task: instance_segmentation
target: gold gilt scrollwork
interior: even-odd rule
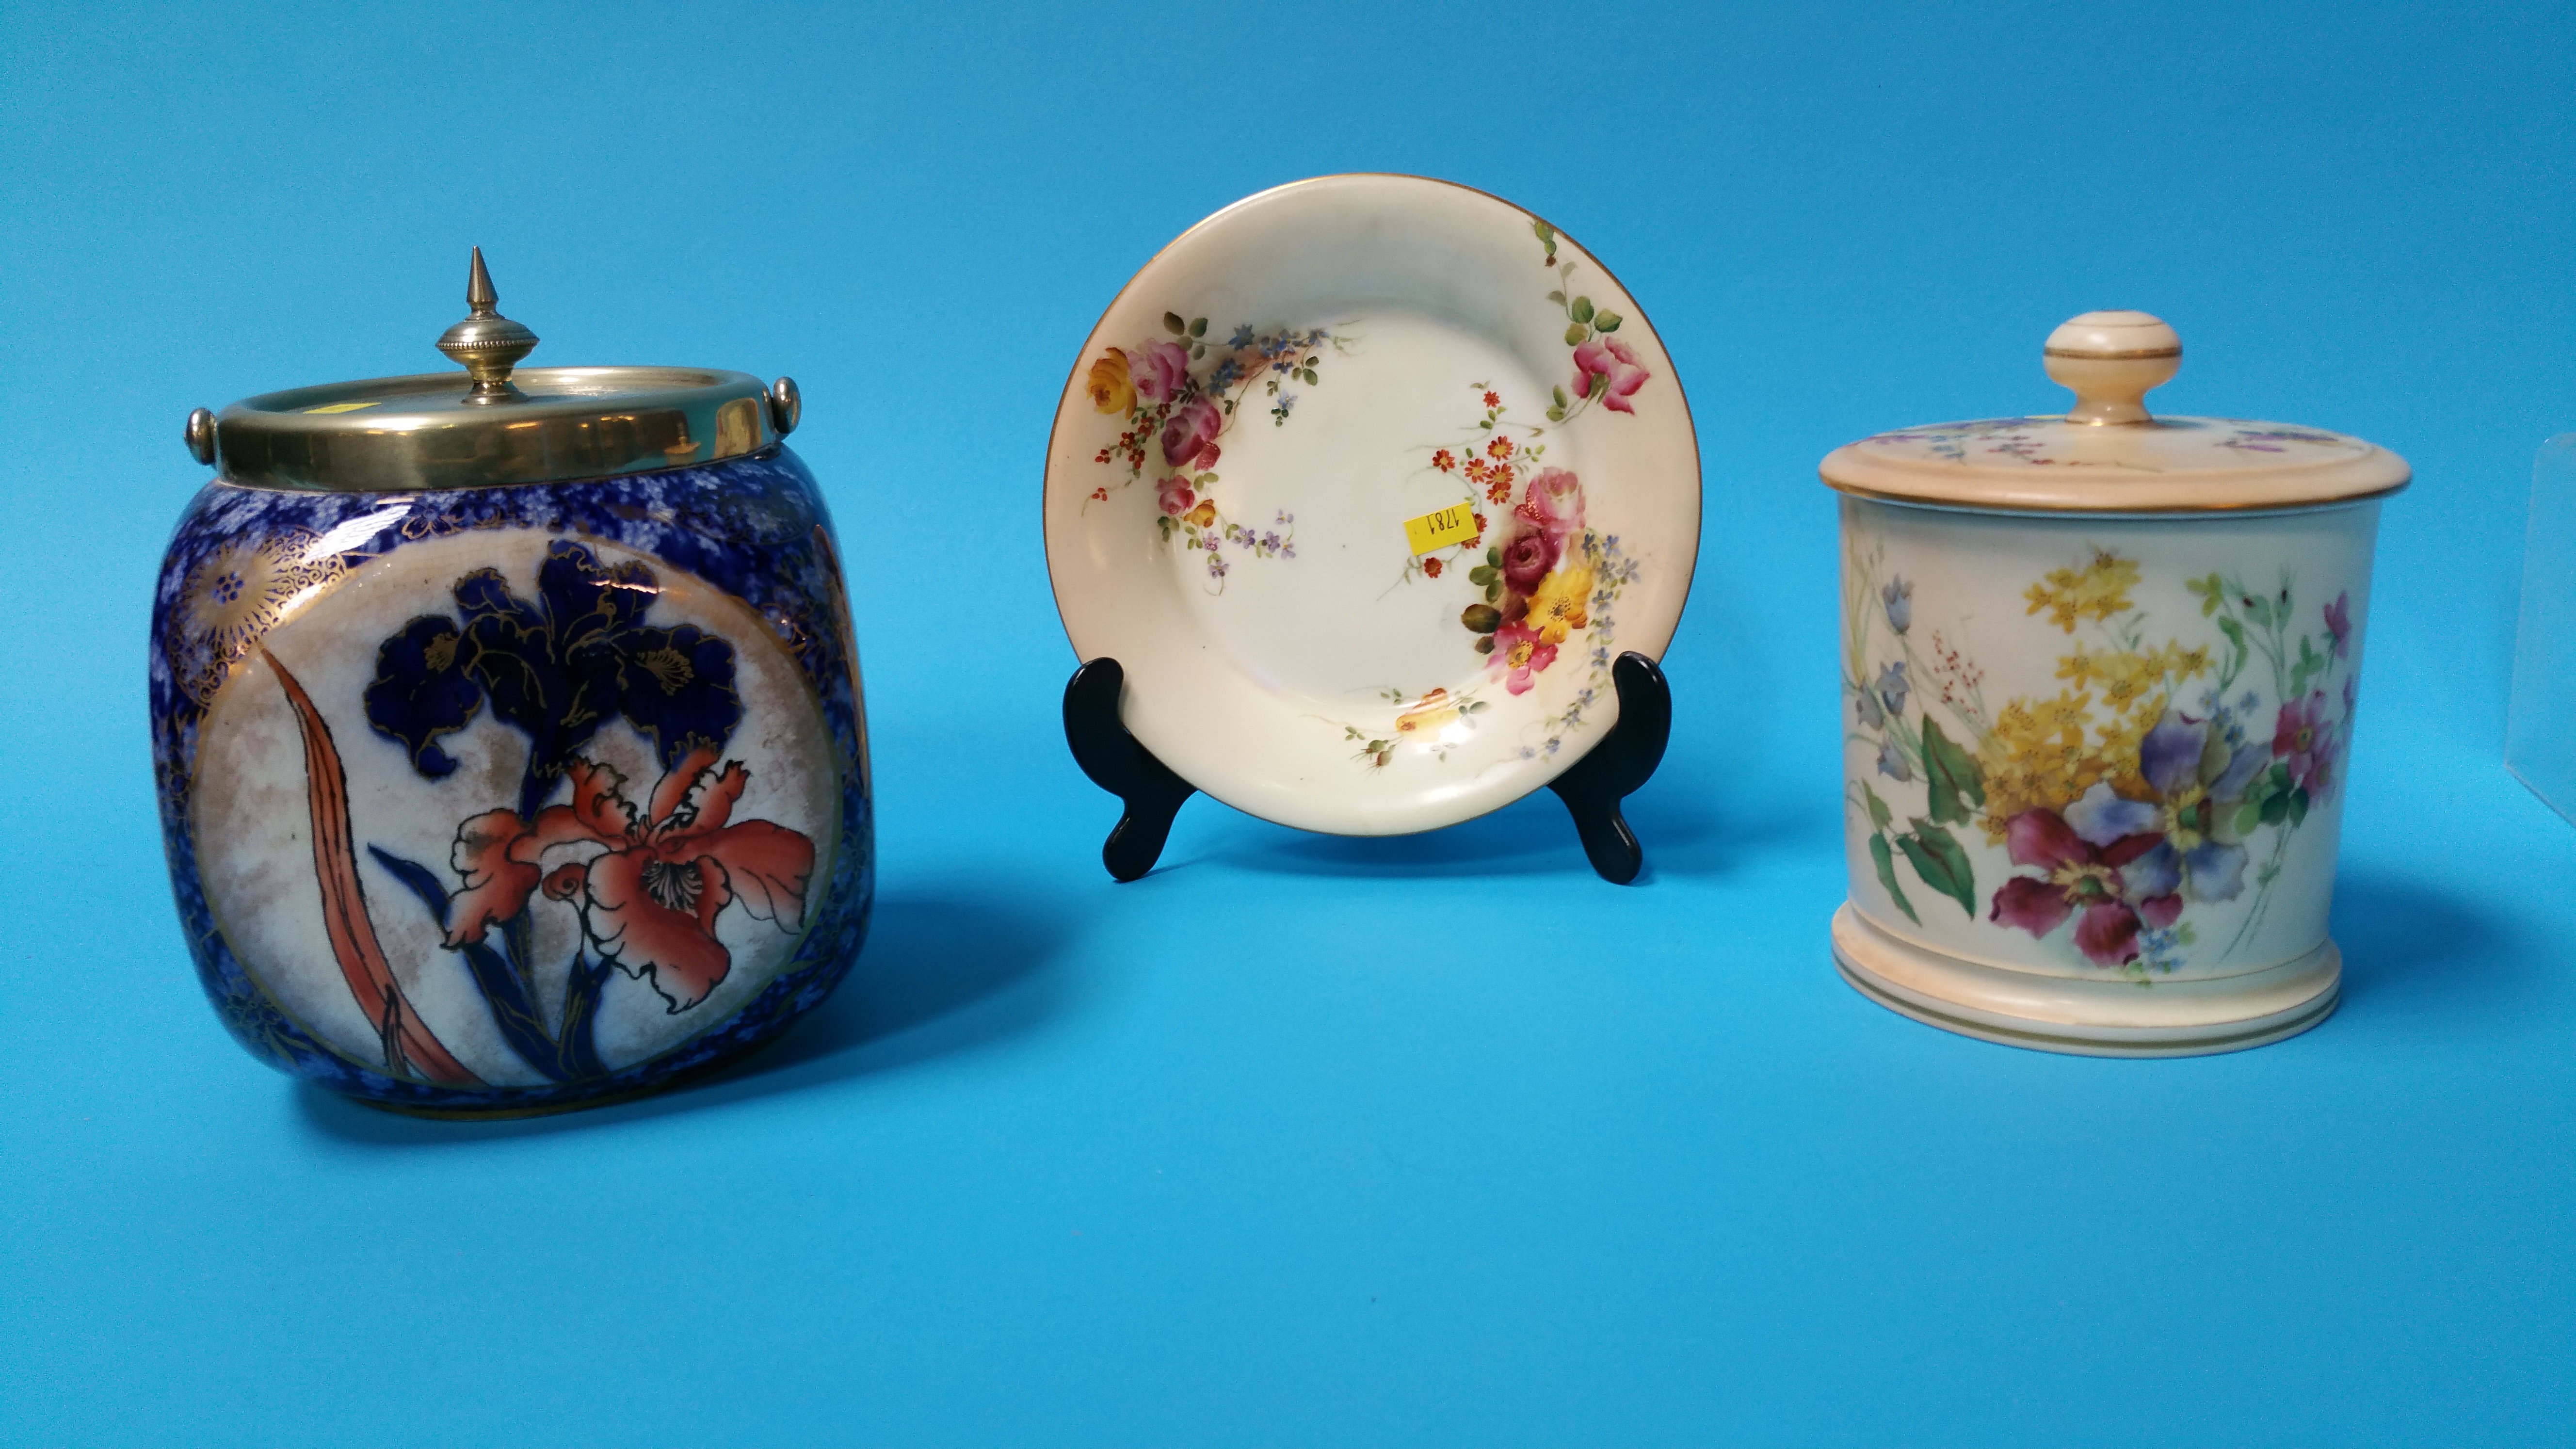
[[[407,542],[416,542],[424,539],[450,536],[470,531],[502,529],[512,525],[508,517],[498,513],[461,523],[452,518],[431,510],[419,510],[404,518],[398,526],[399,536]]]
[[[226,544],[188,573],[171,620],[166,645],[176,683],[200,708],[207,706],[233,670],[295,603],[337,580],[348,571],[341,554],[321,551],[319,537],[304,530],[284,530],[256,540],[240,540]]]

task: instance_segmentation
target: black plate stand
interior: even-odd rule
[[[1128,733],[1118,715],[1124,670],[1115,658],[1103,657],[1080,665],[1068,683],[1062,707],[1068,743],[1079,766],[1095,784],[1121,798],[1125,810],[1103,847],[1103,862],[1116,881],[1132,881],[1149,873],[1159,856],[1178,811],[1195,790]],[[1672,713],[1668,683],[1654,660],[1630,651],[1613,662],[1613,678],[1620,706],[1618,719],[1593,749],[1549,785],[1568,806],[1591,865],[1605,879],[1618,885],[1633,882],[1643,866],[1643,850],[1619,809],[1624,798],[1641,788],[1658,766],[1669,741]]]

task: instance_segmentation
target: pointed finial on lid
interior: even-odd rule
[[[497,313],[497,295],[478,245],[472,248],[468,289],[469,317],[448,328],[437,343],[440,350],[467,370],[474,383],[466,401],[478,403],[506,402],[523,396],[508,380],[513,367],[537,345],[539,338],[526,327]]]

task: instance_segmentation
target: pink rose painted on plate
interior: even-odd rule
[[[1258,331],[1245,325],[1220,342],[1209,335],[1209,319],[1166,312],[1162,320],[1167,337],[1103,350],[1088,372],[1085,386],[1097,411],[1117,417],[1120,433],[1094,455],[1096,464],[1125,466],[1123,486],[1151,477],[1155,488],[1154,522],[1162,540],[1202,556],[1208,592],[1223,592],[1230,549],[1265,559],[1294,559],[1295,519],[1289,510],[1277,509],[1270,528],[1249,526],[1226,514],[1214,498],[1223,439],[1258,383],[1270,399],[1273,426],[1284,426],[1298,398],[1290,384],[1320,385],[1321,348],[1345,343],[1322,329]],[[1107,503],[1113,489],[1091,489],[1087,502]]]
[[[1530,480],[1524,500],[1515,511],[1518,516],[1537,526],[1559,551],[1569,538],[1579,538],[1584,526],[1584,497],[1578,477],[1569,470],[1551,467],[1542,469]]]
[[[1137,395],[1149,403],[1159,404],[1172,401],[1188,387],[1189,351],[1179,344],[1171,342],[1151,342],[1141,345],[1128,360],[1129,375]]]
[[[1598,398],[1605,408],[1634,415],[1631,398],[1651,376],[1639,363],[1633,351],[1616,338],[1595,338],[1577,347],[1574,354],[1576,368],[1575,385],[1580,395]]]
[[[1516,598],[1524,602],[1548,573],[1556,567],[1562,552],[1562,541],[1515,510],[1511,518],[1513,532],[1502,542],[1499,563],[1505,593],[1504,612],[1510,614],[1509,604]]]
[[[1202,395],[1191,398],[1174,409],[1163,427],[1160,440],[1163,456],[1168,465],[1176,469],[1213,467],[1218,457],[1217,438],[1223,429],[1225,420],[1216,402]]]

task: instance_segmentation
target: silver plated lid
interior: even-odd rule
[[[185,438],[193,457],[215,466],[222,480],[248,486],[331,491],[400,491],[505,485],[609,476],[710,462],[775,446],[798,423],[802,403],[793,380],[782,377],[767,387],[746,373],[685,367],[517,367],[539,340],[527,327],[503,316],[479,247],[470,263],[467,317],[446,331],[437,346],[466,370],[372,379],[285,390],[234,402],[217,415],[198,408],[188,420]]]

